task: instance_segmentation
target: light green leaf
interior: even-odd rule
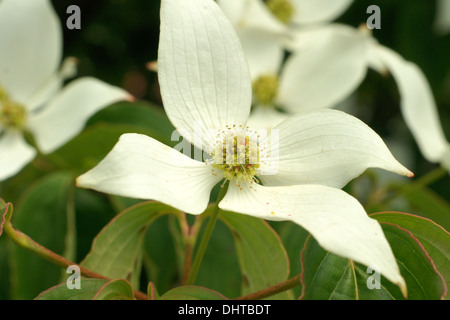
[[[92,300],[96,294],[108,281],[101,279],[89,279],[81,278],[81,284],[80,289],[69,289],[66,284],[67,283],[62,283],[40,293],[34,300]]]
[[[152,282],[149,282],[147,290],[147,294],[150,300],[161,300],[161,298],[155,286]]]
[[[93,300],[134,300],[134,294],[133,289],[129,282],[121,279],[116,279],[118,280],[113,280],[109,281],[102,286],[98,291],[93,298]]]
[[[15,214],[12,222],[15,227],[42,245],[58,254],[63,255],[66,249],[66,237],[68,229],[68,222],[67,215],[72,209],[73,176],[65,172],[48,175],[33,185],[25,192],[15,208]],[[12,243],[10,256],[12,281],[12,298],[17,299],[32,299],[40,292],[60,282],[63,270],[38,256]]]
[[[162,295],[161,299],[164,300],[227,300],[227,298],[221,294],[217,292],[210,289],[198,286],[181,286],[183,287],[178,287],[171,290]]]
[[[263,220],[240,214],[220,211],[219,219],[225,223],[231,231],[234,239],[239,262],[242,274],[242,294],[245,295],[258,291],[287,280],[289,276],[289,263],[287,255],[279,237],[269,225]],[[289,292],[285,292],[269,297],[272,299],[289,299],[293,297]]]
[[[81,264],[84,267],[111,279],[118,279],[122,278],[129,281],[136,289],[138,286],[141,266],[142,262],[143,244],[145,234],[151,223],[164,214],[178,212],[174,209],[161,203],[155,202],[145,202],[128,209],[117,216],[108,224],[104,227],[94,240],[92,246],[91,250]]]

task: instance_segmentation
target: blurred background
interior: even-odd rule
[[[111,84],[123,87],[136,97],[141,108],[150,108],[153,119],[132,119],[136,122],[154,124],[161,135],[169,134],[173,131],[163,113],[152,113],[158,109],[163,111],[156,74],[146,68],[147,63],[156,60],[159,35],[159,13],[160,1],[156,0],[56,0],[52,0],[54,7],[61,20],[64,34],[64,57],[73,56],[79,59],[78,76],[92,76]],[[381,8],[381,30],[373,30],[374,37],[382,44],[396,51],[406,59],[418,65],[425,74],[432,88],[446,137],[450,141],[450,33],[444,34],[438,32],[435,27],[437,8],[435,0],[358,0],[336,21],[357,27],[370,16],[365,12],[368,6],[375,4]],[[400,114],[398,90],[393,79],[383,77],[370,69],[366,78],[349,102],[351,111],[381,135],[398,159],[406,164],[416,175],[413,182],[435,169],[438,165],[427,162],[420,153]],[[115,214],[133,202],[126,199],[114,198],[114,210],[110,210],[111,203],[85,190],[76,190],[76,228],[78,236],[75,256],[78,261],[88,253],[93,238]],[[412,193],[408,203],[403,202],[389,208],[423,215],[437,219],[448,231],[450,224],[450,179],[448,175],[432,183],[422,194]],[[5,263],[8,257],[4,239],[0,239],[0,299],[8,299],[12,297],[33,297],[45,283],[26,293],[11,288],[15,278],[10,275],[11,264]],[[156,262],[162,256],[166,265],[159,266],[160,273],[156,277],[159,290],[163,292],[173,284],[176,266],[174,250],[154,246],[147,248]],[[14,182],[8,182],[10,197],[18,197],[26,188],[31,178],[40,175],[27,168]],[[65,10],[74,3],[81,8],[81,30],[70,30],[66,28],[66,20],[70,15]],[[168,223],[164,219],[152,226],[153,233],[165,239],[171,239],[166,228],[158,228]],[[117,121],[115,112],[106,112],[93,117],[87,126],[110,119]],[[75,165],[78,159],[68,151],[65,157],[63,149],[59,156]],[[207,283],[215,277],[214,273],[203,272],[198,281]],[[351,189],[358,195],[365,196],[357,187],[363,188],[365,182],[363,178]],[[105,144],[99,152],[99,159],[110,149],[112,144]],[[223,228],[219,223],[216,234],[230,237]],[[234,280],[229,278],[230,292],[222,292],[233,297]],[[222,258],[210,252],[205,259],[218,261]],[[222,248],[218,252],[234,252],[231,243]],[[85,167],[94,166],[96,159],[86,163]],[[80,141],[79,149],[88,147]],[[379,208],[375,205],[369,212],[374,212]],[[85,143],[92,143],[87,137]],[[76,143],[71,145],[73,151]]]

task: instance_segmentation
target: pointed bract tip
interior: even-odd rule
[[[75,186],[78,188],[84,188],[82,181],[81,181],[84,175],[85,174],[78,176],[75,180]]]
[[[126,98],[126,101],[133,102],[137,101],[136,100],[136,97],[132,96],[134,95],[128,94]]]
[[[406,176],[410,178],[411,178],[415,177],[415,174],[411,171],[408,170],[408,172]]]
[[[400,284],[399,282],[398,285],[404,298],[407,299],[408,297],[408,293],[406,284],[403,280]]]
[[[156,60],[154,61],[148,62],[146,65],[146,67],[149,71],[156,72],[158,71],[158,65]]]

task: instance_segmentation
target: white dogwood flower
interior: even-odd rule
[[[62,49],[62,38],[60,22],[49,1],[45,0],[1,0],[0,5],[0,180],[6,179],[14,175],[35,157],[37,151],[25,141],[23,131],[31,132],[39,149],[44,153],[49,153],[62,145],[81,131],[86,120],[98,110],[118,100],[129,99],[130,95],[118,88],[113,87],[93,78],[79,78],[62,89],[63,80],[74,73],[74,64],[71,58],[60,68]]]
[[[298,26],[316,24],[332,21],[344,12],[351,4],[354,0],[269,0],[265,1],[261,0],[218,0],[219,5],[234,25],[240,28],[263,29],[272,32],[278,32],[282,30],[286,27],[288,28]]]
[[[272,127],[288,117],[292,110],[325,107],[331,107],[348,96],[359,78],[341,77],[335,77],[341,71],[354,65],[334,63],[333,56],[338,55],[343,51],[351,50],[355,56],[361,53],[361,48],[354,48],[347,38],[341,37],[330,39],[329,48],[304,50],[300,59],[295,51],[285,59],[286,42],[300,29],[324,24],[333,20],[348,8],[353,0],[273,0],[265,2],[258,0],[218,0],[222,9],[232,22],[242,43],[250,68],[253,86],[253,110],[248,123],[259,128]],[[300,94],[302,99],[297,99]]]
[[[106,157],[94,168],[77,178],[78,186],[116,195],[160,201],[190,214],[200,214],[209,206],[211,189],[222,180],[229,181],[228,190],[218,205],[222,209],[270,220],[290,220],[302,226],[312,234],[325,249],[364,264],[375,266],[391,281],[405,288],[405,284],[388,243],[379,224],[368,216],[358,201],[340,189],[369,167],[378,167],[411,177],[411,172],[397,162],[378,135],[358,119],[339,111],[326,109],[298,114],[281,123],[266,139],[262,139],[246,125],[250,111],[252,96],[251,78],[241,45],[232,25],[213,0],[161,0],[161,27],[158,62],[158,73],[164,107],[171,122],[184,137],[199,149],[208,152],[210,156],[205,162],[192,159],[148,136],[137,134],[124,134]]]
[[[355,91],[366,75],[369,67],[384,75],[391,74],[395,80],[400,94],[400,109],[404,120],[415,139],[422,153],[427,160],[434,163],[438,162],[449,171],[450,169],[450,146],[446,139],[440,122],[437,108],[432,91],[425,76],[418,66],[406,60],[393,50],[384,46],[377,42],[366,28],[358,28],[337,24],[331,24],[312,30],[298,31],[290,46],[291,50],[295,52],[298,60],[296,66],[297,70],[303,70],[313,64],[323,60],[328,70],[335,69],[335,75],[329,79],[328,83],[331,87],[333,82],[347,81],[351,79],[348,93]],[[303,82],[300,86],[292,86],[288,92],[289,99],[300,101],[294,108],[288,108],[290,112],[298,112],[306,109],[303,103],[314,89],[312,85],[304,80],[309,79],[299,72],[295,75],[298,83]],[[318,84],[317,90],[321,90],[325,87],[326,79],[320,81],[314,77],[309,81]],[[309,107],[323,107],[323,105],[310,104]],[[309,60],[314,58],[316,62]]]

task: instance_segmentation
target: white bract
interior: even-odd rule
[[[200,214],[208,207],[212,188],[222,180],[229,180],[228,191],[218,205],[221,209],[242,213],[269,220],[290,220],[302,226],[312,234],[325,249],[364,264],[375,266],[390,280],[405,289],[405,282],[401,276],[393,254],[379,224],[368,216],[357,200],[339,189],[370,167],[377,167],[408,176],[413,174],[396,161],[379,136],[361,121],[340,111],[326,109],[298,114],[283,122],[263,140],[246,126],[252,101],[251,79],[243,50],[231,23],[213,0],[163,0],[161,8],[161,27],[158,62],[158,73],[164,107],[171,122],[186,139],[200,149],[210,153],[210,158],[204,162],[195,160],[145,135],[125,133],[107,156],[96,167],[77,178],[77,185],[99,191],[128,197],[158,200],[190,214]]]
[[[300,59],[295,51],[284,62],[285,44],[299,28],[308,28],[326,23],[336,18],[349,7],[353,0],[275,0],[264,2],[260,0],[218,0],[222,9],[232,22],[242,43],[250,68],[253,86],[253,97],[254,109],[251,115],[249,123],[257,128],[272,127],[286,118],[288,114],[279,112],[272,107],[276,106],[290,113],[313,108],[330,107],[350,94],[354,87],[354,83],[360,81],[361,75],[352,78],[338,75],[345,75],[347,68],[354,68],[353,64],[338,64],[334,62],[333,56],[349,51],[356,56],[361,53],[361,48],[355,48],[344,38],[330,39],[330,50],[323,50],[319,48],[303,51]]]
[[[384,75],[391,74],[397,83],[400,96],[400,108],[404,120],[415,139],[424,157],[431,162],[440,162],[443,167],[450,171],[450,146],[446,139],[440,122],[437,108],[432,91],[425,76],[418,66],[411,62],[407,61],[394,51],[378,43],[366,28],[358,28],[337,24],[331,24],[313,30],[297,31],[296,36],[289,45],[291,50],[298,52],[297,56],[301,62],[296,67],[301,70],[311,64],[318,65],[319,61],[308,63],[309,51],[323,52],[334,65],[348,66],[340,71],[328,81],[330,87],[333,81],[340,81],[344,78],[355,80],[350,88],[350,92],[356,89],[364,78],[369,67]],[[301,100],[304,92],[308,95],[308,84],[291,88],[292,97]],[[340,42],[349,44],[347,50],[341,50],[338,55],[333,53],[339,48],[339,43],[333,43],[333,39],[348,39]],[[302,111],[302,106],[298,105],[297,111]],[[316,59],[323,57],[317,53]],[[302,73],[300,72],[296,75],[301,78]],[[324,85],[319,85],[320,89]]]
[[[285,119],[291,114],[312,109],[334,107],[354,92],[364,79],[369,67],[383,74],[391,73],[397,82],[401,98],[401,111],[406,122],[426,159],[432,162],[440,162],[443,167],[450,171],[450,147],[443,133],[434,99],[425,76],[417,66],[405,60],[394,51],[379,44],[365,28],[357,29],[346,25],[326,23],[338,17],[353,1],[330,1],[276,0],[271,3],[279,3],[277,9],[291,7],[292,11],[302,15],[301,19],[291,14],[291,21],[286,24],[276,17],[273,7],[269,8],[270,1],[265,3],[260,0],[218,0],[221,7],[233,23],[242,43],[251,71],[253,86],[253,102],[255,107],[247,124],[257,128],[271,128]],[[441,0],[438,4],[438,17],[436,25],[443,33],[448,27],[450,19],[449,0]],[[284,62],[284,49],[291,53]],[[279,112],[274,106],[280,108],[285,112]]]
[[[73,75],[75,66],[72,59],[66,60],[61,69],[62,38],[60,22],[49,1],[45,0],[1,0],[0,5],[0,180],[6,179],[14,175],[35,157],[37,151],[24,140],[23,131],[31,132],[39,149],[44,153],[49,153],[61,146],[81,131],[86,120],[100,109],[116,101],[131,98],[124,90],[111,86],[92,78],[79,78],[62,89],[62,85],[65,78]]]

